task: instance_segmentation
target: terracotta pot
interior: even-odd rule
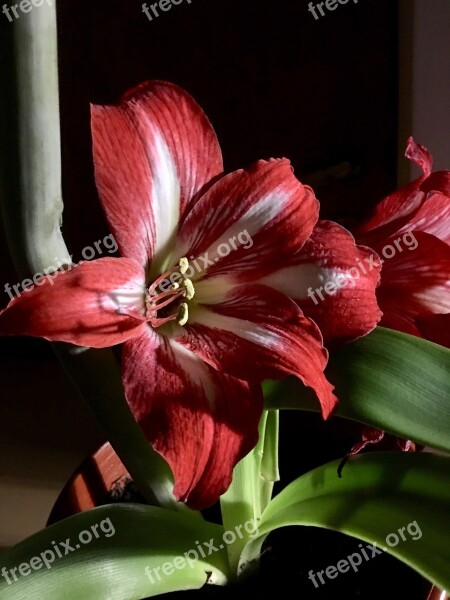
[[[131,482],[131,478],[128,472],[109,443],[107,442],[102,446],[91,456],[86,459],[70,479],[61,492],[53,508],[48,520],[49,525],[79,512],[85,511],[104,504],[119,501],[127,487]]]

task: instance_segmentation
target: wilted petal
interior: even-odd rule
[[[405,157],[418,166],[422,171],[425,178],[429,176],[432,172],[433,160],[431,155],[429,151],[423,146],[417,143],[411,135],[408,139],[405,153]]]
[[[367,447],[367,446],[377,444],[383,440],[385,433],[381,430],[375,428],[369,427],[363,427],[361,433],[361,441],[357,443],[351,448],[350,452],[350,456],[357,454]]]

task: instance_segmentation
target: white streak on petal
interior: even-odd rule
[[[278,335],[248,320],[244,320],[213,313],[203,308],[199,308],[191,313],[189,324],[198,324],[213,328],[231,332],[236,335],[259,346],[262,346],[277,349],[281,341]]]
[[[273,288],[296,300],[306,299],[308,296],[308,289],[316,290],[324,287],[325,284],[330,282],[339,288],[347,287],[350,283],[354,282],[352,275],[347,272],[325,268],[312,264],[304,264],[291,266],[281,269],[261,279],[259,283]]]
[[[211,408],[214,409],[215,405],[215,391],[214,386],[209,376],[207,365],[192,352],[174,340],[170,340],[170,345],[172,346],[177,361],[186,374],[188,374],[195,386],[199,386],[203,391]]]
[[[151,272],[155,277],[160,272],[173,249],[178,229],[180,214],[180,197],[181,193],[179,180],[176,167],[169,149],[160,132],[154,129],[151,138],[151,145],[147,145],[147,154],[150,165],[155,165],[152,170],[153,180],[153,209],[155,221],[156,243],[156,250],[152,265]]]
[[[215,261],[221,258],[217,250],[221,244],[226,244],[233,250],[230,240],[238,237],[240,233],[246,231],[251,238],[277,217],[283,211],[285,203],[289,200],[289,194],[281,189],[277,189],[266,196],[251,206],[249,210],[245,213],[214,242],[208,249],[206,253],[211,261]],[[238,249],[241,246],[237,238],[234,241]]]

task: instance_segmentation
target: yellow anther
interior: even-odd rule
[[[188,321],[189,315],[188,307],[187,303],[182,303],[179,308],[179,310],[177,318],[177,322],[180,326],[184,326]]]
[[[188,259],[185,257],[184,257],[180,259],[179,264],[181,274],[184,275],[187,271],[190,265]]]
[[[190,300],[194,297],[195,293],[195,289],[193,284],[191,280],[187,278],[186,278],[184,282],[185,287],[186,289],[186,293],[185,295],[188,300]]]

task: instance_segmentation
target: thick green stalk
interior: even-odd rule
[[[20,277],[26,277],[41,272],[58,259],[70,263],[68,251],[61,233],[63,204],[61,186],[60,134],[59,113],[56,8],[46,3],[26,13],[19,12],[19,17],[10,23],[6,19],[1,23],[3,43],[0,58],[1,72],[4,78],[0,112],[2,137],[0,143],[1,192],[0,197],[3,221],[12,257]],[[149,445],[129,409],[122,390],[118,366],[110,350],[97,351],[58,343],[54,348],[62,364],[94,412],[111,443],[140,490],[149,502],[173,509],[185,509],[173,496],[173,478],[169,466]]]
[[[235,531],[236,527],[240,528],[240,534],[233,544],[227,546],[228,555],[231,569],[235,577],[243,577],[255,570],[259,562],[260,546],[249,545],[256,548],[256,553],[246,552],[245,561],[241,560],[243,551],[251,539],[264,511],[270,502],[272,497],[274,482],[279,480],[278,465],[278,441],[279,419],[278,411],[264,411],[259,425],[259,440],[255,448],[234,467],[232,484],[220,500],[223,523],[226,531]],[[251,534],[244,528],[239,527],[250,521],[256,526],[250,530]]]

